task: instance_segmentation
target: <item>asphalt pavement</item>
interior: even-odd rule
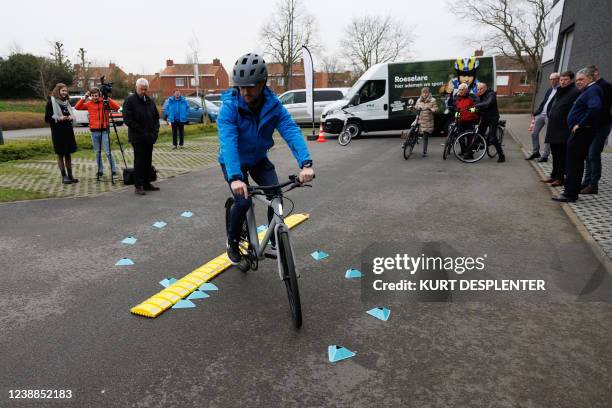
[[[0,309],[1,406],[158,407],[298,407],[609,407],[612,394],[612,316],[610,279],[559,205],[555,204],[513,140],[506,138],[507,162],[501,165],[488,158],[471,165],[441,158],[441,139],[430,140],[430,157],[403,159],[398,138],[357,139],[344,149],[334,141],[322,144],[309,143],[318,176],[311,187],[290,192],[296,211],[310,213],[312,218],[291,232],[299,270],[304,326],[298,331],[292,328],[284,287],[278,279],[274,261],[264,261],[258,270],[244,274],[233,268],[212,280],[220,289],[191,309],[172,309],[153,320],[133,315],[128,310],[160,290],[160,279],[183,276],[224,251],[224,201],[229,192],[218,168],[194,172],[159,183],[162,191],[139,197],[129,190],[93,197],[0,204]],[[547,279],[547,292],[511,298],[488,296],[429,302],[378,299],[362,296],[363,283],[345,280],[346,268],[361,268],[363,251],[373,247],[452,247],[457,253],[487,253],[492,275]],[[8,389],[72,389],[72,400],[53,401],[9,400]],[[269,154],[280,176],[298,171],[286,147],[280,146]],[[338,344],[357,352],[355,357],[332,364],[327,359],[328,345]],[[364,313],[374,306],[388,306],[392,317],[385,323]],[[121,257],[130,257],[136,264],[128,267],[113,266]],[[308,255],[318,249],[331,255],[319,262]],[[133,247],[119,241],[130,234],[139,239]],[[159,231],[150,226],[158,219],[169,224]],[[192,218],[179,217],[186,209],[195,213]]]

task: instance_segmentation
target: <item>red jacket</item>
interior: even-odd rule
[[[454,103],[455,105],[455,110],[460,113],[459,121],[462,122],[476,121],[479,120],[479,116],[477,113],[469,112],[468,109],[475,107],[475,100],[473,96],[468,94],[469,95],[462,96],[456,95]]]
[[[89,114],[89,126],[91,130],[99,130],[108,128],[109,118],[109,112],[103,112],[103,101],[100,97],[97,103],[90,100],[80,99],[75,106],[75,109],[80,110],[87,110]],[[109,105],[112,110],[118,110],[121,106],[116,102],[109,98]]]

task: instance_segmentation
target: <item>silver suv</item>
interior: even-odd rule
[[[288,111],[296,123],[305,125],[312,123],[312,117],[307,113],[306,104],[306,93],[305,89],[289,90],[279,96],[281,102]],[[319,124],[323,108],[327,105],[338,100],[343,99],[349,88],[316,88],[314,91],[314,101],[315,123]]]

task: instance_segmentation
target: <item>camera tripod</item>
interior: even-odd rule
[[[117,139],[125,167],[127,168],[127,164],[125,158],[124,152],[118,133],[115,121],[111,113],[110,103],[107,93],[103,97],[103,108],[101,112],[102,117],[104,120],[108,116],[108,125],[112,124],[112,127]],[[102,132],[99,143],[99,147],[97,157],[97,165],[99,165],[102,161],[103,134]],[[109,129],[109,150],[111,157],[112,155],[111,143],[110,136],[110,126]],[[111,170],[111,182],[113,186],[115,183],[115,179],[112,172],[112,167]],[[100,181],[100,171],[98,171],[96,181]],[[104,121],[100,121],[99,123],[104,123]],[[109,164],[110,167],[110,161]]]

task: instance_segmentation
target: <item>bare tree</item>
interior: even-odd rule
[[[89,70],[91,66],[91,62],[86,60],[86,55],[87,51],[81,47],[78,51],[79,69],[76,73],[78,78],[83,81],[81,85],[77,84],[83,90],[81,91],[86,92],[88,87],[89,74]]]
[[[411,40],[410,30],[397,21],[390,14],[384,17],[380,16],[365,15],[353,19],[345,29],[344,37],[341,42],[345,55],[352,63],[356,72],[361,73],[377,63],[389,62],[409,55]]]
[[[541,61],[543,46],[546,36],[545,19],[552,6],[552,0],[466,0],[460,8],[453,8],[461,19],[470,20],[477,26],[487,28],[488,34],[484,40],[485,46],[520,63],[526,71],[529,78],[534,79]]]
[[[305,45],[313,50],[317,45],[314,39],[316,33],[315,22],[315,17],[308,13],[304,8],[301,0],[278,0],[276,13],[270,21],[260,29],[260,38],[264,46],[264,53],[275,62],[282,64],[285,90],[289,90],[293,64],[300,60],[301,54],[301,46]]]
[[[321,72],[327,74],[327,86],[332,87],[345,87],[348,85],[352,85],[353,79],[352,75],[347,75],[347,70],[344,61],[332,55],[327,55],[322,57],[322,61],[320,67]]]

